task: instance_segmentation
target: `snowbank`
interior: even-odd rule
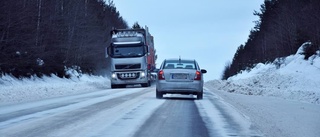
[[[281,58],[277,59],[272,63],[266,64],[257,64],[254,68],[250,70],[244,71],[237,75],[232,77],[225,81],[217,80],[210,81],[206,83],[206,86],[212,87],[221,90],[237,93],[249,95],[272,96],[292,100],[297,100],[299,101],[320,104],[320,53],[318,50],[317,55],[311,56],[308,60],[304,60],[304,55],[301,54],[302,47],[297,52],[297,54],[289,56],[285,58]]]
[[[109,83],[109,79],[104,77],[98,76],[81,75],[81,77],[72,77],[71,79],[61,78],[54,75],[50,77],[44,77],[42,78],[34,77],[27,79],[17,79],[9,75],[4,75],[6,76],[0,77],[0,105],[4,105],[14,103],[19,103],[38,100],[56,97],[62,96],[66,96],[76,94],[93,91],[99,89],[104,89],[109,88],[110,84]]]

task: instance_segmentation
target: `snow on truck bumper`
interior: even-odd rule
[[[131,72],[113,72],[111,75],[111,84],[114,85],[131,84],[139,84],[148,83],[148,80],[147,73],[143,71],[133,71]]]

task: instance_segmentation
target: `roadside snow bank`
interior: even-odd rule
[[[297,53],[297,54],[289,56],[285,58],[281,58],[277,59],[272,63],[268,64],[257,64],[256,67],[248,71],[244,71],[237,75],[232,77],[225,81],[218,80],[208,81],[206,84],[206,86],[230,92],[238,93],[248,95],[252,95],[271,96],[278,97],[291,100],[297,100],[299,101],[320,104],[320,54],[318,50],[317,55],[311,56],[308,60],[304,60],[304,56],[300,54],[300,48]]]
[[[76,94],[93,91],[99,89],[104,89],[109,88],[109,79],[104,77],[99,76],[95,76],[83,75],[78,78],[74,77],[70,79],[60,78],[54,75],[50,77],[44,77],[42,78],[34,77],[27,79],[17,79],[8,75],[4,75],[6,76],[0,77],[0,105],[2,105],[14,103],[18,103],[32,101],[55,97],[71,95]]]

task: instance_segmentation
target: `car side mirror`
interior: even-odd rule
[[[201,73],[205,74],[206,72],[207,74],[207,70],[203,69],[201,69]]]

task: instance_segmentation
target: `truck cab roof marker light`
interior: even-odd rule
[[[120,37],[135,37],[140,36],[142,35],[138,35],[138,32],[130,31],[126,31],[128,32],[123,31],[123,32],[114,33],[113,36]]]

